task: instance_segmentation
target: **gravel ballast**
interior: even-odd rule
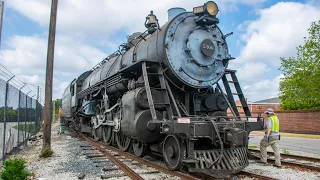
[[[77,139],[65,134],[58,134],[59,130],[59,126],[56,122],[52,127],[51,142],[51,147],[54,153],[52,157],[46,158],[40,158],[39,155],[41,151],[42,143],[42,139],[38,140],[38,142],[31,144],[17,155],[13,155],[10,157],[21,157],[27,160],[27,169],[35,173],[35,179],[49,180],[66,179],[70,180],[73,179],[78,179],[78,177],[81,173],[85,173],[85,179],[100,179],[100,175],[102,174],[102,167],[96,167],[92,160],[88,159],[84,156],[80,145],[87,145],[87,143],[78,139]]]
[[[266,165],[261,164],[256,161],[252,160],[249,160],[249,166],[244,169],[246,171],[262,175],[278,179],[289,180],[320,180],[320,175],[319,173],[309,172],[299,171],[284,167],[283,167],[280,169],[276,167],[272,166],[272,164]]]
[[[39,155],[41,151],[42,143],[42,138],[30,144],[16,155],[12,155],[8,158],[15,157],[21,157],[27,160],[27,169],[35,174],[35,179],[44,180],[65,180],[63,179],[70,180],[77,179],[80,174],[84,173],[85,175],[84,179],[100,179],[101,174],[107,174],[112,172],[104,172],[102,167],[96,167],[95,159],[88,159],[83,153],[99,153],[94,150],[89,150],[91,147],[80,147],[89,145],[86,141],[82,141],[69,135],[67,130],[65,134],[59,134],[59,124],[55,123],[52,127],[51,143],[51,147],[54,153],[52,157],[46,158],[40,158]],[[265,166],[256,162],[257,161],[250,160],[250,165],[243,170],[279,179],[293,179],[291,180],[302,179],[311,180],[315,179],[320,180],[320,175],[319,173],[299,171],[284,167],[281,170],[271,165]],[[159,175],[147,174],[143,174],[142,177],[146,179],[180,179],[178,178],[174,178],[169,175],[163,174]],[[154,170],[145,167],[140,167],[140,171]],[[113,179],[128,179],[128,177],[119,177],[117,178],[110,178]],[[120,171],[113,171],[112,174],[116,172],[123,173]],[[135,165],[129,165],[136,169]],[[251,178],[243,178],[247,180]]]

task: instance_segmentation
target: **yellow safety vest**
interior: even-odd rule
[[[273,115],[271,116],[270,117],[270,118],[272,122],[272,126],[271,131],[277,133],[279,132],[279,121],[277,117],[278,116]]]

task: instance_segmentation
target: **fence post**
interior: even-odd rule
[[[39,124],[38,119],[38,106],[39,92],[39,86],[37,86],[37,98],[35,103],[36,107],[35,108],[35,122],[34,129],[35,135],[37,133],[38,129],[38,122]]]
[[[6,81],[5,92],[5,96],[4,100],[5,98],[4,114],[3,127],[4,125],[3,130],[3,140],[2,155],[2,161],[6,160],[5,159],[5,144],[6,138],[5,140],[6,132],[6,125],[7,109],[7,98],[9,86],[9,81],[10,81],[16,76],[12,76],[9,80]]]
[[[35,123],[34,125],[32,121],[33,117],[32,119],[33,116],[35,120],[35,113],[33,114],[32,112],[31,115],[29,125],[30,129],[29,127],[29,137],[35,134],[35,131],[33,130],[33,126],[35,126]],[[32,108],[33,103],[33,99],[35,95],[31,97],[31,111],[33,107]]]
[[[21,95],[21,91],[25,86],[27,84],[24,84],[19,90],[19,94],[18,95],[19,99],[18,104],[18,132],[17,143],[17,147],[19,147],[20,133],[20,111],[21,101],[20,103]]]
[[[26,139],[27,139],[26,133],[26,129],[27,115],[27,105],[28,103],[27,102],[28,98],[27,100],[28,96],[28,94],[32,91],[29,91],[26,95],[25,101],[26,99],[25,108],[25,119],[24,134],[24,142],[25,146],[27,143]]]

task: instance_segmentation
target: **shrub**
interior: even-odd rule
[[[44,149],[41,153],[40,156],[40,157],[47,158],[47,157],[51,157],[53,153],[53,151],[49,148]]]
[[[4,161],[4,170],[1,174],[1,178],[4,180],[23,180],[32,174],[27,170],[25,168],[25,160],[21,158],[16,158],[18,159],[11,159]]]

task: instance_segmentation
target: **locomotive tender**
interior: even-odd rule
[[[181,8],[173,8],[169,10],[169,21],[160,27],[157,18],[152,11],[146,18],[145,26],[147,30],[142,33],[137,32],[128,37],[128,41],[119,46],[119,50],[106,58],[93,68],[73,80],[64,91],[62,99],[62,121],[75,130],[90,134],[97,140],[102,140],[108,145],[115,145],[124,152],[132,148],[134,153],[142,158],[146,153],[155,152],[162,153],[164,161],[170,170],[178,170],[183,167],[187,168],[189,172],[197,172],[204,173],[214,176],[223,176],[237,173],[248,165],[247,149],[248,145],[248,136],[250,131],[263,129],[263,121],[261,117],[252,117],[245,100],[234,70],[227,69],[229,61],[234,59],[229,54],[226,39],[230,34],[224,35],[217,25],[219,21],[217,17],[218,7],[215,2],[209,1],[203,5],[194,8],[192,12],[186,12]],[[246,116],[241,118],[235,104],[229,83],[233,83],[243,107]],[[226,93],[225,94],[219,84],[222,79]],[[227,109],[231,110],[233,116],[227,116]],[[227,75],[231,75],[233,81],[227,80]]]

